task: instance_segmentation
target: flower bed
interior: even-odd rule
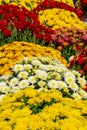
[[[87,78],[87,48],[86,48],[82,50],[78,50],[79,52],[77,55],[70,57],[70,68],[72,68],[78,70],[81,74],[85,76],[86,80]],[[78,47],[78,49],[79,49],[79,48]]]
[[[80,10],[76,10],[76,9],[61,2],[47,0],[43,0],[45,1],[43,2],[37,6],[34,10],[34,12],[35,10],[37,14],[38,12],[39,18],[39,19],[42,25],[46,25],[46,26],[54,29],[58,29],[57,28],[65,26],[65,27],[72,28],[70,27],[76,28],[83,29],[83,30],[87,28],[87,25],[80,20],[79,18],[83,17],[81,16],[81,12]]]
[[[86,36],[87,31],[85,31],[78,29],[69,29],[66,27],[56,29],[58,30],[53,30],[49,28],[45,27],[47,26],[42,26],[39,21],[38,16],[36,13],[29,11],[23,7],[16,6],[12,5],[4,4],[6,5],[0,5],[0,18],[1,16],[0,23],[0,41],[1,39],[0,45],[2,45],[6,43],[11,43],[15,40],[16,41],[23,41],[32,42],[47,46],[51,46],[58,49],[58,50],[62,50],[62,56],[63,56],[67,59],[74,54],[75,54],[76,50],[72,48],[75,48],[75,46],[82,45],[82,48],[86,46],[87,39]],[[19,14],[23,13],[22,14],[22,15]],[[83,22],[82,24],[84,25]],[[67,54],[68,51],[68,56]]]
[[[25,57],[30,57],[34,56],[38,57],[39,56],[43,56],[54,57],[56,59],[60,59],[61,63],[62,63],[66,66],[67,65],[67,61],[62,57],[60,52],[57,50],[50,47],[42,47],[39,45],[33,44],[35,43],[20,42],[13,42],[12,44],[8,44],[1,47],[0,48],[0,75],[7,74],[11,73],[10,68],[13,65],[18,61]]]
[[[39,92],[36,90],[29,88],[26,89],[21,91],[14,94],[8,94],[0,104],[0,129],[7,130],[20,130],[18,129],[24,130],[31,129],[29,130],[45,129],[49,130],[53,129],[58,130],[56,129],[65,130],[70,130],[71,128],[74,130],[83,130],[81,129],[87,130],[87,100],[83,101],[76,101],[69,98],[63,98],[60,92],[54,90],[50,90],[47,92]]]
[[[87,67],[86,63],[87,57],[87,25],[81,21],[82,15],[82,11],[78,9],[75,9],[72,0],[37,0],[19,0],[0,0],[0,63],[0,130],[49,130],[87,130],[87,72],[86,74]],[[70,59],[70,66],[66,63]],[[39,43],[41,45],[35,45]],[[45,45],[47,47],[41,47]],[[79,72],[75,71],[79,69]],[[66,62],[65,57],[67,60]]]
[[[12,74],[10,75],[4,75],[0,77],[0,89],[1,97],[3,94],[7,94],[10,92],[15,92],[28,87],[33,87],[34,89],[38,89],[38,91],[42,91],[44,88],[46,91],[50,89],[55,89],[60,90],[63,94],[63,96],[70,97],[71,97],[77,100],[80,99],[87,99],[87,94],[83,89],[87,83],[85,79],[81,76],[81,74],[73,70],[73,71],[68,70],[63,64],[61,64],[59,60],[57,60],[50,58],[46,57],[36,58],[38,57],[30,58],[26,57],[20,61],[12,67],[10,67]]]

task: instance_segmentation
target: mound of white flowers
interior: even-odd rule
[[[64,96],[71,97],[77,100],[80,99],[87,99],[87,93],[82,89],[86,83],[86,81],[81,75],[81,74],[74,70],[71,71],[64,66],[64,65],[60,63],[60,61],[47,57],[43,57],[35,58],[37,57],[29,58],[26,57],[17,63],[12,67],[11,66],[12,73],[13,71],[12,75],[4,75],[0,77],[0,98],[5,97],[3,96],[9,93],[13,93],[25,88],[29,87],[33,87],[34,89],[38,89],[38,91],[43,91],[41,90],[48,91],[48,89],[56,89],[61,91],[63,95]]]

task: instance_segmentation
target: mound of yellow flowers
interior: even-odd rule
[[[33,43],[21,42],[14,42],[11,44],[7,44],[1,47],[0,48],[0,75],[6,74],[10,74],[11,72],[10,67],[16,63],[18,61],[25,57],[30,57],[35,56],[33,57],[45,56],[52,57],[56,59],[59,59],[61,62],[62,63],[65,65],[67,65],[67,61],[62,57],[60,52],[57,50],[50,47],[43,47],[39,45]]]
[[[71,12],[68,10],[61,9],[55,8],[51,9],[49,9],[43,10],[38,13],[39,17],[39,19],[42,25],[46,25],[46,26],[51,28],[55,30],[56,29],[63,27],[63,26],[69,28],[69,29],[73,27],[74,28],[78,28],[84,30],[86,30],[87,28],[87,24],[80,20],[77,15],[73,12]]]
[[[63,98],[60,92],[56,91],[57,90],[42,91],[38,92],[38,91],[31,88],[27,88],[25,89],[13,94],[9,94],[6,96],[5,96],[3,100],[0,104],[0,130],[20,130],[18,129],[25,130],[67,130],[87,130],[87,100],[84,100],[76,101],[72,99],[68,98]]]

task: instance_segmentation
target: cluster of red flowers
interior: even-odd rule
[[[42,2],[38,3],[38,6],[32,11],[36,12],[50,8],[58,8],[68,10],[71,12],[75,12],[81,20],[82,18],[82,14],[83,14],[82,10],[74,8],[71,6],[65,3],[56,1],[54,0],[45,0]]]
[[[51,33],[55,32],[54,31],[44,26],[40,25],[40,23],[38,19],[38,15],[36,13],[29,11],[23,7],[21,7],[13,5],[3,4],[5,5],[0,5],[0,30],[3,34],[5,36],[11,36],[12,34],[12,29],[15,28],[18,30],[16,31],[22,31],[26,29],[32,30],[34,34],[36,37],[36,38],[40,39],[44,40],[43,39],[48,42],[52,41],[51,40],[50,32]]]
[[[12,31],[14,27],[17,31],[22,31],[22,32],[27,29],[30,30],[32,30],[33,35],[38,39],[40,40],[44,40],[46,43],[53,42],[54,42],[54,47],[56,44],[56,46],[60,45],[64,46],[68,46],[75,43],[83,42],[87,41],[87,37],[86,37],[84,32],[83,31],[78,29],[79,30],[68,29],[64,27],[55,31],[51,29],[41,25],[38,19],[38,14],[35,13],[33,9],[33,11],[29,11],[23,7],[21,7],[13,5],[3,4],[5,5],[0,5],[0,31],[4,36],[9,37],[7,36],[12,36]],[[50,2],[50,0],[47,0],[41,3],[43,4],[40,4],[40,2],[37,8],[35,8],[35,10],[39,10],[40,9],[39,7],[45,7],[47,8],[52,7],[52,9],[57,1],[55,3],[54,1]],[[61,2],[59,2],[59,5],[61,5]],[[42,11],[43,8],[41,8]],[[59,6],[58,7],[59,9]],[[63,6],[62,7],[63,9]]]
[[[70,67],[76,66],[74,67],[77,68],[78,71],[83,75],[87,76],[87,48],[83,50],[79,53],[81,54],[76,54],[78,55],[74,56],[73,60],[71,60],[70,65]],[[86,76],[86,78],[87,78],[87,77]]]

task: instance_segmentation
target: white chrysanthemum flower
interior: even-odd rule
[[[87,97],[87,92],[85,92],[85,91],[81,89],[80,91],[79,89],[79,93],[81,97],[82,98],[86,99]]]
[[[75,76],[71,71],[67,71],[64,75],[65,79],[67,77],[72,77],[75,81]]]
[[[82,87],[83,86],[86,84],[86,80],[85,79],[80,77],[79,79],[78,77],[78,81]]]
[[[54,66],[52,65],[46,65],[46,69],[47,71],[54,70]]]
[[[40,61],[36,59],[37,60],[32,60],[31,63],[36,66],[40,66],[41,64],[41,62]]]
[[[42,64],[38,67],[42,70],[46,70],[46,68],[47,70],[46,65]]]
[[[67,71],[68,70],[64,67],[60,66],[56,66],[55,65],[54,70],[60,73],[63,73]]]
[[[38,84],[41,88],[42,87],[47,83],[45,82],[41,80],[41,81],[38,82]]]
[[[32,65],[30,64],[24,64],[24,69],[28,71],[28,70],[32,69]]]
[[[78,90],[78,85],[75,83],[71,83],[70,85],[69,83],[69,88],[71,88],[71,90],[76,91]]]
[[[18,76],[20,80],[22,78],[23,79],[27,79],[28,77],[28,72],[26,71],[23,71],[19,72]]]
[[[6,94],[9,92],[10,88],[11,87],[6,86],[4,87],[2,87],[2,92]]]
[[[81,98],[81,96],[77,93],[73,93],[71,96],[76,100],[80,100]]]
[[[9,83],[9,85],[13,87],[18,84],[19,80],[18,82],[18,78],[12,78]]]
[[[7,84],[3,81],[1,82],[0,83],[0,90],[1,92],[3,87],[7,87]]]
[[[46,80],[48,76],[47,72],[42,70],[36,70],[35,72],[37,75],[37,77],[43,80]]]
[[[75,82],[75,79],[71,77],[67,77],[66,76],[65,81],[67,84],[71,84]]]
[[[61,81],[57,81],[58,85],[58,89],[60,90],[64,88],[67,88],[67,84],[65,82]]]
[[[55,80],[50,80],[47,85],[48,85],[49,88],[54,89],[58,88],[58,82]]]
[[[0,76],[0,79],[8,80],[11,76],[10,74],[5,74],[7,75]]]
[[[24,89],[22,88],[26,88],[30,85],[29,84],[28,80],[23,80],[19,82],[19,88]]]
[[[16,64],[16,66],[15,64],[13,68],[14,72],[16,72],[16,73],[24,70],[24,66],[21,64]]]
[[[28,82],[33,84],[37,82],[36,77],[35,76],[31,76],[28,78]]]
[[[82,76],[81,75],[78,71],[74,70],[72,70],[72,73],[78,77]]]
[[[0,94],[0,102],[2,102],[5,95],[6,94],[2,94],[1,96]]]

